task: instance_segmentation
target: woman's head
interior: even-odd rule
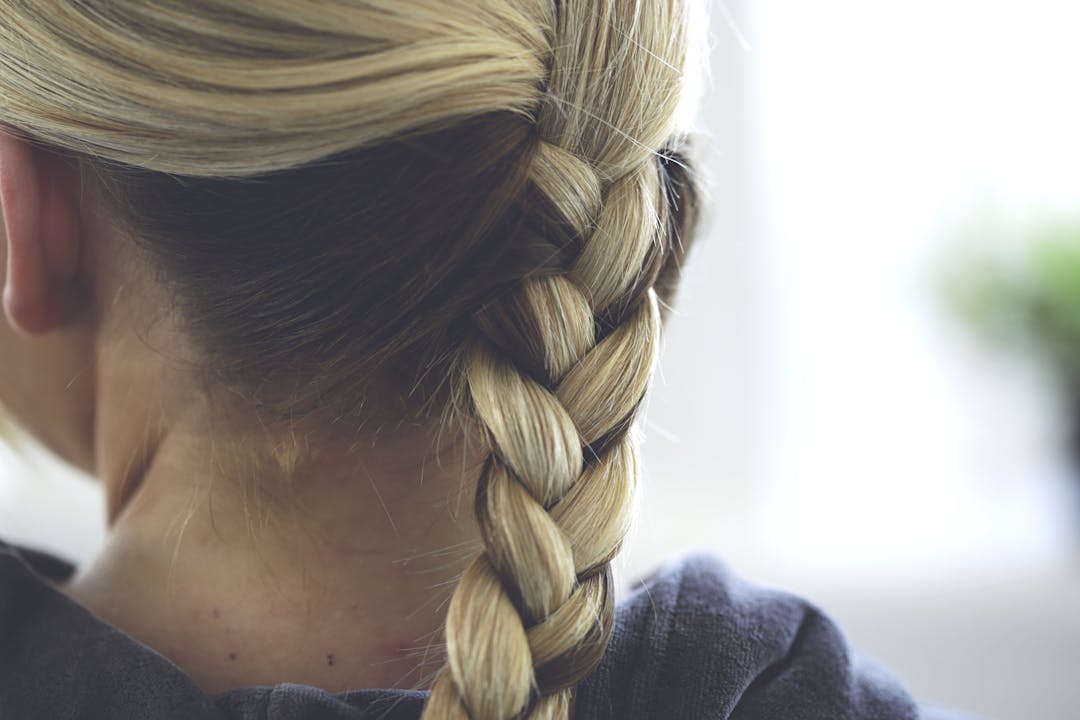
[[[174,306],[204,393],[234,415],[252,417],[271,439],[300,429],[314,438],[348,438],[370,423],[442,421],[486,444],[475,508],[485,551],[463,574],[446,620],[447,665],[432,689],[428,717],[511,717],[529,707],[536,717],[565,717],[572,688],[596,666],[611,628],[610,562],[625,535],[638,468],[630,429],[646,388],[658,343],[660,297],[669,294],[693,221],[693,186],[680,154],[676,111],[683,91],[689,21],[684,0],[430,0],[311,2],[113,2],[0,2],[0,120],[18,137],[57,165],[61,200],[35,205],[43,218],[69,194],[88,188],[130,253],[130,270]],[[17,149],[3,170],[9,315],[26,329],[47,328],[68,316],[33,307],[34,243],[42,223],[21,221]],[[59,246],[83,215],[47,227]],[[105,302],[100,297],[67,309],[101,315]],[[68,454],[92,459],[92,448]]]

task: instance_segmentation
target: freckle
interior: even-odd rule
[[[327,665],[332,667],[335,663],[335,655],[333,654],[328,654],[326,657],[327,661]]]
[[[228,655],[228,659],[231,661],[235,661],[237,658],[237,654],[234,652],[230,652]]]
[[[221,618],[220,617],[221,615],[219,609],[215,607],[212,611],[213,618],[216,620]]]

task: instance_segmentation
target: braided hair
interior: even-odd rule
[[[258,0],[35,2],[0,2],[0,117],[32,140],[72,154],[93,171],[131,237],[170,282],[214,382],[226,385],[272,428],[280,418],[367,420],[367,413],[418,413],[446,406],[482,437],[488,450],[474,504],[484,549],[465,570],[450,600],[445,627],[446,663],[433,682],[424,718],[567,718],[572,712],[574,688],[597,667],[611,634],[614,609],[611,563],[628,531],[640,467],[632,429],[657,357],[663,301],[670,299],[695,220],[695,186],[676,123],[691,32],[687,0]]]
[[[656,35],[657,47],[641,47],[640,23],[670,21],[671,4],[561,3],[554,27],[550,79],[538,119],[539,144],[529,168],[529,184],[545,228],[558,227],[577,245],[565,265],[535,274],[475,314],[477,336],[468,349],[465,376],[474,413],[489,434],[492,449],[477,492],[476,511],[486,551],[469,567],[454,593],[447,619],[448,666],[424,717],[508,718],[517,716],[537,697],[527,717],[554,718],[567,716],[572,689],[596,667],[611,632],[614,602],[610,564],[626,534],[638,472],[637,451],[629,429],[647,388],[657,350],[660,321],[655,284],[671,245],[671,199],[665,192],[665,160],[657,151],[666,140],[677,95],[628,93],[627,76],[652,76],[680,63],[678,35]]]

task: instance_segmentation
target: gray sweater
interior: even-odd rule
[[[919,707],[891,675],[853,653],[832,621],[811,603],[787,593],[754,586],[732,575],[720,561],[708,555],[689,555],[660,569],[620,602],[610,645],[598,669],[579,687],[575,717],[588,720],[960,720],[957,716]],[[419,717],[426,692],[375,688],[335,694],[295,684],[237,689],[211,696],[204,693],[172,662],[89,613],[45,580],[64,581],[74,568],[59,559],[0,543],[0,720],[160,720],[414,720]]]

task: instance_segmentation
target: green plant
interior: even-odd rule
[[[997,227],[969,233],[972,237],[996,234],[995,240],[1008,239],[1008,243],[968,242],[962,251],[952,257],[943,274],[942,290],[948,307],[988,345],[1033,354],[1074,398],[1080,398],[1080,217],[1058,216],[1024,224],[1010,231]]]

